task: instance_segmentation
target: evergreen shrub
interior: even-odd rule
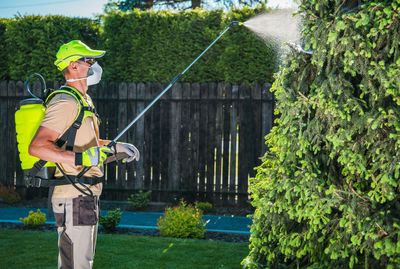
[[[5,41],[5,36],[7,25],[8,19],[0,19],[0,79],[4,80],[9,78],[8,77],[8,72],[7,53],[7,47]]]
[[[203,238],[205,233],[205,223],[202,217],[202,211],[188,204],[182,200],[178,206],[171,208],[167,208],[165,211],[165,215],[159,219],[157,223],[161,236],[169,237],[184,238]]]
[[[398,268],[400,261],[400,194],[399,190],[400,160],[400,1],[323,1],[301,1],[300,12],[305,15],[303,32],[307,47],[315,50],[312,56],[295,52],[289,55],[277,76],[272,88],[277,101],[275,113],[280,115],[275,126],[266,138],[269,151],[263,158],[263,163],[257,169],[257,175],[251,179],[249,188],[255,209],[251,231],[249,256],[242,263],[247,268]],[[358,10],[353,3],[362,2]]]
[[[120,209],[118,207],[117,209],[108,211],[106,216],[100,216],[99,222],[102,226],[106,232],[114,232],[116,229],[120,222],[122,217],[122,213]]]
[[[7,54],[6,62],[8,63],[7,76],[2,76],[14,80],[25,80],[29,74],[36,72],[40,73],[49,81],[62,80],[62,75],[54,64],[56,57],[56,53],[61,45],[75,39],[79,39],[94,48],[98,47],[99,31],[99,23],[91,19],[79,18],[72,18],[60,16],[25,16],[15,18],[8,21],[5,36],[1,41],[0,46],[6,46]],[[0,37],[1,35],[1,22],[0,24]]]
[[[44,225],[46,221],[46,214],[40,211],[38,208],[36,212],[32,211],[29,211],[29,215],[27,217],[21,218],[20,219],[21,222],[23,222],[24,226],[31,228],[38,228]]]
[[[147,207],[150,201],[151,195],[151,191],[143,192],[141,189],[139,192],[131,195],[128,199],[128,210],[138,210],[143,209]]]
[[[233,19],[243,21],[264,10],[246,8],[225,13],[221,10],[211,11],[206,11],[199,9],[182,12],[160,11],[141,11],[136,9],[130,12],[113,12],[104,17],[104,30],[103,34],[104,48],[109,52],[105,60],[105,76],[108,80],[134,82],[168,82],[187,67],[218,35]],[[276,63],[276,53],[272,45],[266,44],[244,27],[237,26],[230,29],[181,79],[182,82],[208,82],[223,81],[237,83],[271,81]]]
[[[199,209],[200,210],[204,213],[208,213],[212,211],[213,207],[213,205],[211,203],[207,202],[196,202],[195,204],[195,208]]]
[[[56,53],[61,45],[74,39],[80,39],[94,49],[104,49],[108,52],[99,60],[104,69],[103,80],[119,82],[158,82],[165,83],[170,81],[193,61],[219,34],[233,20],[243,21],[265,10],[264,6],[254,9],[246,8],[225,13],[221,10],[207,11],[199,9],[183,12],[161,11],[144,11],[136,10],[125,12],[112,12],[104,15],[95,20],[83,18],[72,18],[60,16],[24,16],[0,21],[0,75],[1,79],[24,80],[33,72],[39,72],[49,81],[62,80],[62,75],[53,64]],[[272,75],[275,71],[277,55],[272,45],[259,39],[245,27],[234,26],[182,77],[181,82],[217,82],[246,83],[272,81]]]

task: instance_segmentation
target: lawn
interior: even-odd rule
[[[149,268],[154,269],[169,268],[167,269],[184,268],[196,269],[201,268],[241,268],[240,262],[247,255],[248,249],[247,243],[230,243],[218,241],[187,239],[179,239],[130,235],[121,235],[99,234],[94,265],[94,269],[106,268],[111,269]],[[0,268],[15,269],[25,268],[34,269],[56,268],[57,260],[57,237],[56,232],[51,232],[16,230],[0,229]]]

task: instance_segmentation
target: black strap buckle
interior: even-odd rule
[[[24,177],[26,187],[35,187],[39,188],[41,186],[42,180],[41,178],[37,177],[33,177],[29,175],[28,175]]]
[[[80,121],[76,121],[73,123],[73,127],[77,129],[79,129],[81,125],[81,122]]]

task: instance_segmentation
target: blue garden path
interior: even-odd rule
[[[249,229],[251,223],[251,219],[245,217],[231,216],[205,215],[202,218],[207,222],[206,227],[207,231],[212,232],[234,233],[241,234],[250,234]],[[124,228],[151,229],[157,229],[157,220],[164,214],[161,212],[138,212],[124,211],[122,217],[119,227]],[[18,208],[13,207],[9,208],[0,208],[0,222],[7,223],[21,223],[18,218],[25,217],[29,214],[29,211],[36,211],[38,208]],[[54,218],[51,213],[51,216],[47,216],[47,224],[54,224]],[[103,216],[107,214],[107,210],[101,210],[101,215]],[[47,208],[40,208],[41,212],[47,213]]]

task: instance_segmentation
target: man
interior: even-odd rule
[[[139,153],[133,145],[119,142],[111,149],[105,146],[111,141],[99,139],[98,119],[91,99],[87,92],[88,86],[100,82],[102,70],[96,60],[104,55],[105,51],[92,49],[79,40],[74,40],[61,46],[57,54],[55,64],[65,77],[66,85],[61,88],[65,92],[54,94],[47,106],[45,116],[29,148],[29,153],[43,160],[57,163],[58,167],[55,173],[56,178],[70,177],[75,178],[86,167],[91,167],[84,175],[85,179],[90,179],[91,184],[74,184],[55,186],[51,199],[59,236],[59,252],[58,267],[65,269],[69,268],[80,269],[92,268],[95,249],[99,211],[98,203],[102,188],[99,178],[103,176],[103,165],[109,154],[117,152],[125,154],[123,161],[129,162],[139,158]],[[76,123],[81,111],[85,107],[85,112],[74,137],[73,146],[69,148],[56,146],[56,141]]]

